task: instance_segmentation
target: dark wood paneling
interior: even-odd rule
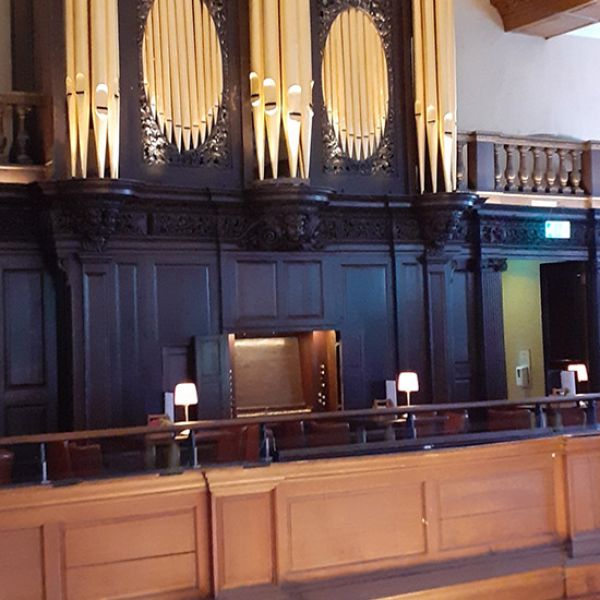
[[[5,390],[23,386],[45,386],[46,363],[45,352],[45,330],[43,304],[43,273],[38,270],[33,271],[23,270],[5,270],[3,284],[4,298],[5,346]]]
[[[233,283],[235,292],[234,322],[242,325],[247,322],[270,320],[276,320],[279,315],[278,294],[277,262],[266,260],[264,262],[239,260],[235,265],[235,278]]]
[[[340,274],[342,281],[340,291],[344,306],[342,332],[344,394],[345,408],[350,409],[370,406],[375,398],[385,397],[385,379],[394,379],[396,372],[396,360],[393,313],[390,292],[392,288],[391,269],[389,264],[366,264],[362,261],[355,263],[342,261]]]
[[[207,334],[211,331],[212,313],[213,307],[211,302],[209,266],[189,264],[184,265],[168,264],[157,264],[156,269],[155,283],[158,302],[158,333],[161,344],[179,344],[190,340],[191,336],[195,334]]]
[[[88,428],[108,428],[119,422],[118,415],[114,415],[112,409],[113,399],[111,381],[119,380],[119,373],[114,372],[114,356],[111,341],[114,322],[114,300],[111,296],[110,274],[104,265],[86,268],[83,275],[85,339],[85,402],[86,424]]]
[[[321,262],[314,262],[286,261],[283,265],[285,286],[284,313],[285,317],[293,319],[324,319],[323,279],[322,266]]]

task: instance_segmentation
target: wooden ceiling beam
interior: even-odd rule
[[[600,21],[600,0],[490,0],[492,5],[497,9],[503,20],[505,31],[516,31],[544,37],[553,37]]]

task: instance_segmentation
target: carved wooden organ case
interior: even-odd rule
[[[86,176],[87,121],[91,113],[97,161],[96,175],[155,181],[179,186],[237,190],[276,183],[300,184],[350,195],[404,195],[416,192],[452,191],[456,167],[452,148],[456,137],[454,45],[450,0],[415,0],[411,3],[386,0],[146,0],[117,4],[116,0],[65,0],[67,65],[66,90],[72,176]]]

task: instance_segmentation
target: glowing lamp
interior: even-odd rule
[[[174,393],[174,404],[177,406],[183,406],[185,410],[185,422],[189,421],[189,406],[196,405],[198,404],[198,397],[196,385],[192,383],[181,383],[176,385]]]
[[[414,372],[403,372],[399,374],[398,381],[398,391],[406,393],[407,397],[407,405],[410,406],[410,396],[411,392],[418,392],[419,388],[418,375]]]
[[[568,365],[568,371],[576,372],[577,381],[578,383],[587,382],[589,380],[587,368],[585,364],[580,363],[578,364],[574,364]]]

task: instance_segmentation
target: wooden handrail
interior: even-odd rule
[[[366,420],[379,417],[411,414],[417,416],[421,413],[504,407],[508,408],[531,407],[579,402],[594,403],[600,400],[600,392],[573,396],[551,396],[531,398],[520,401],[497,400],[493,401],[401,406],[390,408],[367,409],[294,415],[266,415],[219,420],[207,420],[181,423],[167,426],[144,426],[124,428],[93,430],[35,435],[13,436],[0,438],[0,446],[31,444],[41,444],[53,442],[92,440],[115,438],[162,433],[178,434],[186,430],[197,432],[224,428],[241,427],[248,425],[264,425],[300,421],[353,421]]]

